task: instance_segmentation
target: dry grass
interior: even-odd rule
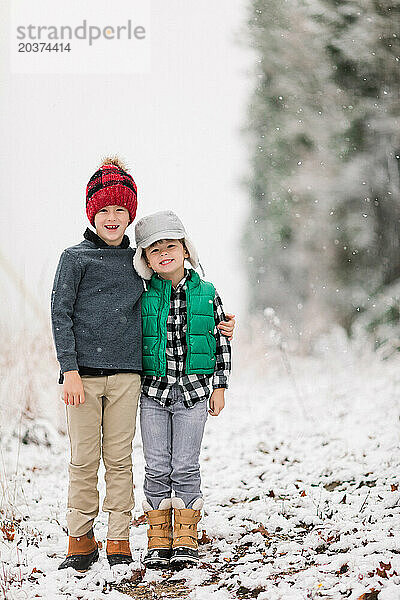
[[[0,439],[4,444],[8,437],[25,433],[26,425],[40,419],[47,421],[58,430],[62,430],[64,421],[57,383],[58,367],[55,357],[50,328],[50,324],[40,323],[41,326],[29,328],[25,327],[17,328],[12,324],[3,321],[0,325],[0,336],[3,342],[0,348],[0,370],[1,374],[0,397]]]

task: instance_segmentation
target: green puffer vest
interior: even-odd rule
[[[187,350],[185,374],[212,374],[215,368],[216,342],[214,335],[215,322],[213,304],[215,289],[212,284],[201,280],[196,271],[190,269],[191,277],[186,280],[187,328],[186,334]],[[169,313],[171,292],[171,281],[161,279],[154,274],[147,288],[142,297],[143,351],[143,371],[144,375],[166,376],[167,317]]]

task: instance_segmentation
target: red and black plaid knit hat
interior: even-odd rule
[[[96,213],[106,206],[113,205],[117,205],[125,207],[129,212],[131,222],[134,220],[137,208],[137,187],[132,177],[127,171],[126,167],[118,157],[114,157],[104,159],[100,167],[89,180],[86,190],[86,210],[90,223],[95,227],[94,220]]]

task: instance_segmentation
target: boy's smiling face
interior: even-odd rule
[[[106,206],[96,213],[94,220],[97,234],[104,241],[109,245],[114,246],[118,246],[122,241],[126,229],[130,222],[130,218],[129,211],[124,207],[117,205],[109,205],[111,206]]]
[[[160,240],[145,249],[145,255],[147,260],[148,266],[165,279],[171,279],[174,286],[184,277],[184,260],[190,256],[182,241],[175,239],[168,240]]]

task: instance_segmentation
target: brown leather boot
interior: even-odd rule
[[[172,503],[174,510],[174,527],[172,553],[170,564],[179,568],[189,564],[197,564],[199,560],[198,554],[197,525],[201,518],[201,509],[203,506],[203,502],[202,498],[197,498],[191,509],[186,508],[182,499],[178,498],[173,498]]]
[[[146,499],[143,503],[143,508],[147,517],[148,525],[147,536],[148,534],[148,549],[143,561],[146,566],[150,568],[162,568],[169,565],[171,555],[172,537],[172,517],[171,498],[162,500],[157,510],[153,509]]]
[[[117,564],[129,564],[133,562],[130,547],[128,540],[109,540],[108,538],[107,543],[106,552],[108,561],[111,567]]]
[[[99,556],[97,544],[94,537],[93,530],[92,528],[88,533],[79,537],[75,537],[69,536],[69,539],[67,555],[64,561],[59,565],[58,570],[71,567],[80,572],[85,572],[94,562],[98,560]]]

